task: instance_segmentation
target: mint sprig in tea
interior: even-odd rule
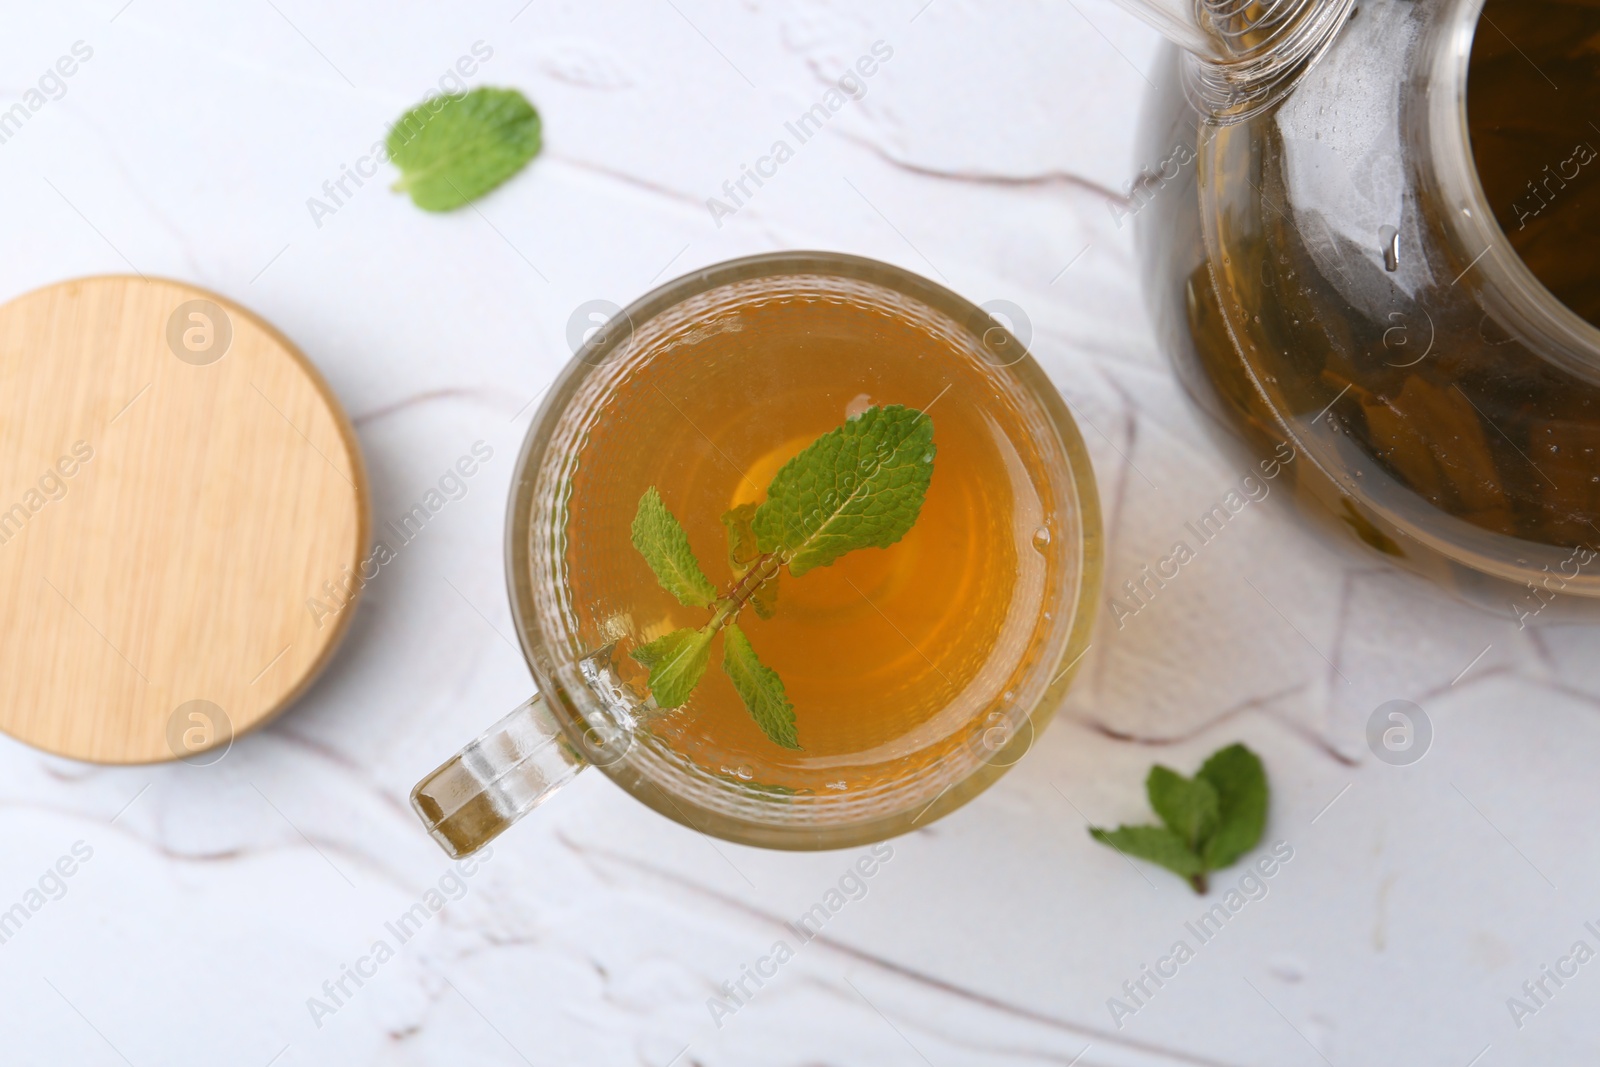
[[[744,607],[761,597],[762,617],[773,617],[778,575],[785,567],[794,578],[860,547],[888,548],[901,539],[917,521],[930,480],[935,450],[932,423],[926,414],[898,405],[885,408],[869,407],[809,445],[779,470],[760,505],[741,504],[722,515],[734,577],[720,596],[698,565],[683,530],[653,485],[643,493],[631,528],[633,543],[664,588],[682,603],[712,609],[711,618],[702,627],[677,629],[634,650],[633,656],[650,669],[649,687],[660,708],[676,708],[685,703],[706,671],[712,640],[726,627],[723,668],[758,725],[772,742],[798,750],[793,710],[778,674],[764,665],[735,621]]]
[[[917,786],[990,758],[1058,677],[1083,587],[1080,499],[1059,494],[1069,480],[1057,414],[1042,407],[1037,384],[983,350],[977,330],[900,294],[862,281],[805,276],[728,285],[657,313],[623,340],[587,375],[556,466],[543,476],[557,504],[545,513],[561,530],[546,572],[566,587],[558,605],[578,657],[603,653],[612,716],[659,756],[774,795],[844,801]]]

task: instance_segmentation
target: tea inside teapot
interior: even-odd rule
[[[1397,561],[1526,621],[1562,593],[1600,594],[1600,296],[1593,250],[1600,221],[1600,128],[1588,126],[1600,96],[1600,3],[1547,0],[1370,0],[1351,12],[1311,66],[1274,85],[1271,101],[1206,110],[1206,60],[1170,51],[1169,78],[1147,103],[1140,157],[1155,160],[1192,147],[1196,164],[1137,213],[1135,228],[1157,328],[1190,395],[1263,457],[1288,443],[1310,461],[1293,465],[1299,496],[1312,510]]]

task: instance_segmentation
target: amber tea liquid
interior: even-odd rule
[[[1563,303],[1591,323],[1600,326],[1600,112],[1600,0],[1489,0],[1475,38],[1469,74],[1469,126],[1480,179],[1498,222],[1528,267]]]
[[[763,620],[747,607],[737,620],[764,663],[779,673],[794,708],[800,751],[789,751],[767,740],[720,669],[722,635],[713,643],[711,667],[687,704],[673,711],[640,708],[649,741],[711,774],[777,792],[824,795],[871,789],[946,761],[983,757],[985,734],[1039,698],[1038,664],[1060,657],[1077,577],[1064,564],[1059,507],[1049,488],[1057,464],[1042,414],[1007,369],[960,339],[958,324],[929,320],[869,288],[800,279],[707,295],[698,308],[634,336],[633,355],[601,368],[582,432],[575,433],[565,500],[565,608],[585,648],[611,648],[610,666],[642,702],[647,673],[628,653],[675,628],[705,625],[709,611],[684,606],[659,587],[628,534],[640,495],[653,485],[682,524],[705,573],[723,590],[732,583],[722,513],[743,502],[759,502],[778,467],[822,434],[870,405],[904,405],[928,412],[937,453],[923,509],[913,529],[893,547],[860,549],[797,578],[782,572],[774,617]]]

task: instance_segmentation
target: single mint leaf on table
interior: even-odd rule
[[[716,631],[708,629],[683,628],[669,633],[634,650],[632,656],[650,669],[649,687],[659,707],[666,709],[677,708],[685,703],[704,674],[709,662],[711,640]]]
[[[797,578],[816,566],[826,566],[851,550],[868,547],[887,548],[901,539],[917,521],[931,478],[935,450],[932,419],[920,411],[897,405],[870,408],[825,434],[782,467],[768,486],[766,501],[757,509],[752,524],[762,552],[782,552],[792,576]]]
[[[1151,769],[1146,784],[1148,796],[1152,807],[1171,831],[1179,836],[1188,848],[1197,851],[1216,829],[1218,821],[1219,803],[1217,792],[1211,784],[1202,778],[1187,778],[1163,766],[1157,765]]]
[[[1219,826],[1204,847],[1203,855],[1210,869],[1229,867],[1258,844],[1264,832],[1269,801],[1269,787],[1263,766],[1259,758],[1243,745],[1233,745],[1214,754],[1199,770],[1196,777],[1211,784],[1219,799]]]
[[[687,606],[710,608],[713,614],[704,627],[679,629],[633,650],[632,656],[650,670],[648,686],[659,708],[682,707],[705,672],[714,636],[725,629],[722,666],[755,721],[774,744],[799,750],[793,707],[776,672],[761,663],[751,643],[734,621],[747,603],[763,619],[776,611],[779,572],[786,565],[794,578],[860,547],[890,547],[904,537],[918,519],[930,484],[935,451],[932,422],[925,413],[901,406],[872,407],[818,438],[781,468],[767,488],[765,503],[737,505],[722,516],[728,542],[728,564],[735,580],[721,596],[697,562],[684,531],[653,485],[642,494],[631,530],[632,541],[662,587]]]
[[[1126,855],[1150,861],[1189,879],[1203,877],[1204,869],[1202,861],[1177,834],[1165,827],[1151,826],[1123,826],[1113,831],[1094,828],[1091,833],[1095,840],[1108,845]]]
[[[725,629],[723,657],[723,667],[759,727],[775,743],[788,749],[800,749],[796,736],[793,705],[787,700],[784,687],[777,673],[760,662],[752,645],[737,625],[729,624]]]
[[[1269,786],[1260,758],[1238,743],[1214,753],[1191,779],[1160,765],[1153,767],[1145,781],[1151,805],[1163,821],[1163,826],[1122,826],[1113,832],[1091,827],[1091,837],[1124,853],[1152,861],[1187,878],[1198,894],[1207,892],[1207,873],[1233,865],[1258,844],[1264,832],[1269,802]]]
[[[386,140],[387,157],[402,172],[393,189],[408,192],[418,207],[435,212],[449,211],[479,198],[518,172],[541,150],[541,118],[532,104],[517,90],[481,87],[464,94],[434,98],[404,113],[391,129]]]
[[[631,528],[632,543],[650,567],[661,587],[687,606],[710,607],[717,597],[716,588],[702,571],[691,549],[684,529],[668,509],[656,488],[652,485],[641,498]]]

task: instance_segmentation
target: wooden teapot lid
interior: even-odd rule
[[[322,377],[289,341],[261,319],[217,294],[173,281],[111,275],[67,281],[24,295],[0,308],[0,730],[51,753],[99,763],[214,762],[238,735],[273,717],[299,694],[329,660],[354,611],[361,560],[370,536],[365,475],[354,431]]]

